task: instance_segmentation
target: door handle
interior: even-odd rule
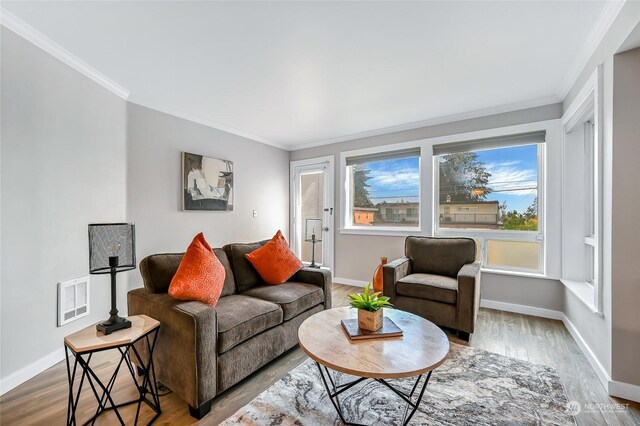
[[[324,232],[325,231],[329,231],[329,227],[327,226],[326,226],[322,228]]]

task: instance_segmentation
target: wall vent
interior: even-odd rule
[[[90,277],[87,276],[58,283],[58,327],[59,327],[89,314],[90,288]]]

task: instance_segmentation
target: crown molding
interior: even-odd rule
[[[581,73],[609,30],[615,20],[624,6],[627,0],[616,0],[606,2],[597,20],[575,58],[557,90],[556,94],[559,98],[564,100],[568,93],[579,77]]]
[[[304,143],[299,145],[288,144],[286,148],[292,151],[359,139],[421,128],[460,121],[531,108],[559,103],[561,99],[553,95],[547,97],[480,109],[456,114],[449,115],[398,125],[381,128],[369,131],[361,132],[338,137]]]
[[[132,96],[130,92],[55,42],[4,8],[0,7],[0,24],[51,55],[125,100],[181,118],[259,142],[283,149],[288,149],[287,147],[257,136],[210,120],[190,113],[179,111],[153,101],[136,96]]]
[[[4,8],[0,7],[0,24],[33,44],[97,83],[118,96],[126,100],[129,95],[129,91],[121,86],[62,47],[43,34],[32,27]]]
[[[128,102],[158,111],[202,125],[219,130],[274,147],[286,150],[291,150],[288,146],[284,145],[232,127],[223,124],[217,123],[207,118],[188,112],[179,110],[149,99],[141,97],[132,93],[128,98]]]

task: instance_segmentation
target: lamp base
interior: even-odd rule
[[[131,328],[131,321],[125,318],[120,317],[116,315],[112,315],[107,321],[97,324],[96,327],[97,330],[102,332],[106,335],[108,335],[115,331],[122,329]]]

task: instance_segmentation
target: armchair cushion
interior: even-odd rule
[[[324,296],[322,288],[314,285],[295,282],[288,282],[275,286],[257,286],[243,293],[243,295],[254,297],[278,304],[283,311],[283,316],[285,321],[290,319],[307,310],[323,302]]]
[[[283,313],[278,305],[267,301],[243,295],[232,295],[220,299],[215,309],[217,313],[218,325],[218,353],[221,354],[250,338],[283,322]]]
[[[444,275],[450,277],[455,278],[463,265],[474,262],[476,254],[476,244],[474,240],[469,238],[441,238],[414,236],[406,237],[405,246],[405,255],[412,261],[412,272],[440,275]]]
[[[457,300],[458,287],[458,283],[457,279],[445,276],[439,275],[420,273],[413,273],[399,280],[396,284],[396,291],[398,295],[406,296],[452,304],[456,304]]]

